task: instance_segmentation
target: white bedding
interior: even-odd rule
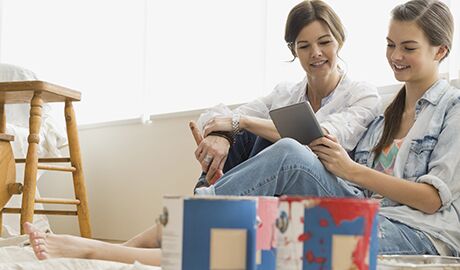
[[[21,247],[26,238],[23,236],[0,240],[0,270],[8,269],[9,270],[86,270],[90,269],[99,270],[147,270],[161,270],[160,267],[149,266],[141,264],[137,262],[133,264],[127,264],[100,260],[72,259],[63,258],[40,261],[36,259],[30,247]]]

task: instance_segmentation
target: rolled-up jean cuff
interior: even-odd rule
[[[195,191],[195,195],[216,195],[215,192],[215,190],[214,185],[210,185],[212,186],[206,187],[197,188]]]

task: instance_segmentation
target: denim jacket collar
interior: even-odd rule
[[[419,105],[421,100],[424,100],[436,106],[439,102],[441,98],[447,90],[447,86],[449,86],[449,83],[445,80],[441,79],[437,81],[424,93],[424,94],[419,100],[416,105]]]
[[[419,115],[419,114],[425,106],[424,105],[429,103],[434,106],[437,106],[443,96],[447,90],[449,84],[447,81],[443,80],[438,80],[425,92],[421,98],[417,101],[415,109],[415,119],[417,119]]]

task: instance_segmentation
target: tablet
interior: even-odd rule
[[[269,113],[279,133],[282,138],[286,137],[293,138],[303,145],[307,145],[314,140],[324,135],[313,110],[310,104],[306,101],[271,110]]]

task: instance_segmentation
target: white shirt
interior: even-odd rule
[[[330,95],[324,98],[321,103],[321,107],[316,113],[317,120],[323,128],[327,129],[329,133],[337,137],[338,141],[347,151],[351,151],[356,145],[358,141],[366,129],[368,124],[381,113],[381,99],[377,92],[377,88],[368,83],[351,81],[347,75],[343,75],[342,79]],[[208,121],[217,116],[229,116],[233,113],[238,113],[242,115],[270,119],[269,111],[281,107],[300,102],[306,100],[306,95],[307,77],[295,84],[289,83],[279,83],[270,94],[238,107],[233,111],[223,104],[218,105],[209,109],[200,116],[198,120],[198,125],[203,132],[204,127]]]

